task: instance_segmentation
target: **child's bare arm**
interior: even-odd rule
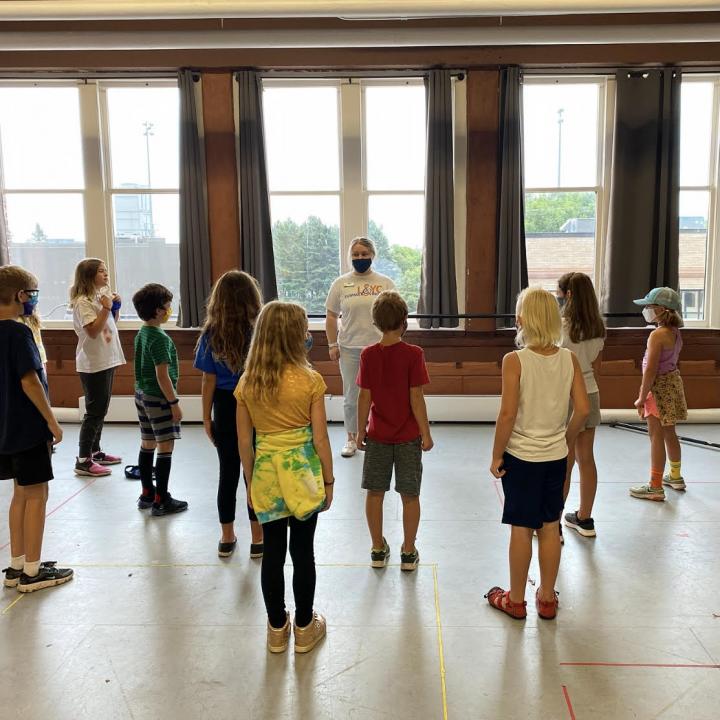
[[[422,447],[423,451],[427,451],[431,450],[434,444],[431,436],[425,400],[422,386],[410,387],[410,402],[413,415],[420,429]]]
[[[35,370],[31,370],[21,377],[21,384],[23,391],[40,413],[47,423],[48,427],[54,438],[54,445],[62,441],[63,432],[56,419],[49,404],[45,391]]]
[[[90,337],[94,339],[101,333],[107,322],[107,320],[111,313],[112,301],[106,296],[104,295],[100,297],[100,302],[102,307],[94,321],[84,326],[85,331]]]
[[[582,429],[590,411],[590,406],[583,375],[579,362],[575,354],[572,352],[572,357],[574,369],[574,374],[571,389],[571,397],[573,405],[573,413],[566,429],[566,439],[569,448],[573,448],[577,437]]]
[[[327,429],[327,421],[324,400],[323,396],[313,401],[311,408],[311,424],[313,436],[313,444],[320,460],[325,488],[326,497],[325,510],[329,509],[333,499],[334,481],[332,454]]]
[[[248,492],[248,499],[250,502],[250,493],[249,491],[253,473],[255,456],[253,444],[253,424],[249,413],[245,405],[238,401],[236,413],[236,420],[238,440],[238,448],[241,460],[243,471],[247,482]]]
[[[496,424],[494,443],[490,470],[494,477],[501,478],[506,472],[502,469],[503,459],[503,454],[506,448],[516,419],[519,402],[519,392],[521,368],[520,361],[515,352],[511,352],[504,356],[502,366],[502,390],[501,405]]]
[[[161,390],[167,401],[171,403],[178,399],[176,393],[169,375],[169,363],[163,363],[155,366],[156,379]],[[179,423],[182,419],[182,411],[178,402],[171,405],[172,418],[174,422]]]
[[[365,450],[365,440],[372,397],[369,389],[361,387],[358,398],[358,423],[357,446],[359,450]]]
[[[215,444],[215,442],[212,431],[212,409],[214,393],[216,388],[217,378],[215,374],[203,372],[202,376],[201,391],[203,423],[206,434],[212,443]]]
[[[647,360],[646,367],[644,371],[638,397],[634,404],[642,418],[643,415],[643,409],[649,393],[657,374],[662,346],[662,337],[659,329],[652,331],[648,339],[647,351]]]

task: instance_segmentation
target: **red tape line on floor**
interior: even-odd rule
[[[567,688],[564,684],[562,687],[563,693],[569,713],[571,720],[576,720],[576,718]]]
[[[560,666],[591,667],[626,667],[649,668],[688,668],[711,669],[720,669],[720,664],[682,664],[660,663],[632,663],[610,662],[561,662]]]

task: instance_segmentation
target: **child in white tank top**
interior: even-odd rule
[[[539,616],[544,619],[554,619],[557,609],[555,586],[560,558],[559,519],[563,504],[563,488],[567,464],[568,445],[573,443],[589,412],[589,404],[582,372],[577,359],[571,351],[559,347],[562,331],[558,302],[549,292],[537,287],[524,290],[518,298],[516,312],[518,331],[516,342],[521,349],[504,356],[502,370],[502,399],[496,427],[491,473],[502,480],[505,499],[502,523],[511,524],[510,559],[510,590],[494,586],[486,595],[491,606],[517,619],[526,618],[525,589],[532,552],[532,534],[537,529],[539,544],[540,585],[536,593],[536,605]],[[574,407],[572,418],[567,425],[567,409],[571,399]]]

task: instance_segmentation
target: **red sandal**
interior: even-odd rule
[[[509,591],[506,591],[499,587],[495,586],[488,591],[484,597],[488,599],[489,604],[493,607],[507,614],[514,619],[525,619],[527,615],[526,607],[527,603],[524,601],[521,603],[511,601]]]
[[[557,609],[559,605],[558,594],[556,590],[554,593],[554,599],[551,601],[544,601],[539,598],[539,587],[536,593],[536,606],[537,612],[540,618],[548,620],[554,619],[557,614]]]

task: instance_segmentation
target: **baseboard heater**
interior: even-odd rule
[[[450,396],[428,395],[426,399],[429,419],[433,422],[495,422],[500,404],[500,396]],[[113,396],[106,420],[107,422],[130,423],[138,421],[133,396]],[[184,422],[202,422],[201,396],[182,396]],[[633,409],[605,409],[601,410],[603,423],[618,422],[639,422],[637,412]],[[689,410],[688,423],[714,424],[720,422],[720,408]],[[80,421],[84,413],[85,404],[84,397],[79,397],[79,408],[54,408],[58,421],[70,423]],[[343,398],[339,396],[326,396],[326,409],[328,420],[332,422],[343,422]]]

